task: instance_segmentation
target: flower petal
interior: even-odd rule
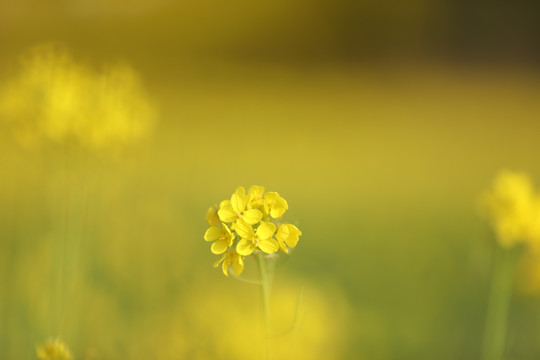
[[[249,189],[248,192],[248,196],[251,196],[256,199],[262,197],[265,189],[263,186],[252,185]]]
[[[227,275],[228,277],[228,268],[230,264],[230,259],[228,256],[222,264],[222,270],[226,277]]]
[[[242,213],[245,209],[246,205],[246,198],[245,189],[241,186],[236,189],[236,190],[234,194],[232,195],[231,200],[231,205],[234,210],[238,213]]]
[[[227,225],[223,224],[224,228],[226,231],[226,233],[225,233],[228,245],[228,246],[232,246],[233,243],[235,238],[235,234],[231,232],[231,231]]]
[[[276,226],[272,223],[270,222],[261,222],[261,223],[257,229],[256,232],[257,237],[262,240],[262,239],[266,239],[271,238],[276,230]]]
[[[281,242],[285,241],[288,237],[289,237],[290,233],[289,229],[288,224],[284,224],[280,226],[279,227],[276,234],[276,239]]]
[[[247,195],[247,206],[249,209],[262,207],[261,206],[263,205],[263,201],[264,187],[254,185],[250,187],[250,188]]]
[[[216,254],[220,254],[224,253],[227,249],[229,242],[229,240],[228,239],[224,239],[222,240],[218,240],[213,243],[211,247],[211,249],[212,253]]]
[[[242,256],[235,254],[236,255],[232,255],[232,262],[231,264],[234,272],[236,276],[240,276],[242,273],[244,268],[244,264]]]
[[[284,253],[288,254],[289,252],[289,251],[287,247],[283,241],[278,240],[280,251],[281,249]]]
[[[299,236],[303,234],[302,233],[295,225],[289,224],[287,224],[290,234],[285,240],[284,240],[288,246],[292,248],[296,247],[297,244],[299,240]]]
[[[235,193],[241,197],[245,198],[246,196],[246,192],[244,187],[243,186],[239,186],[235,191]]]
[[[252,241],[245,239],[243,239],[238,242],[236,249],[237,253],[243,256],[248,256],[252,254],[256,247],[254,243]]]
[[[266,192],[268,193],[264,194],[265,199],[272,203],[279,197],[279,194],[276,192]]]
[[[248,239],[250,240],[254,238],[254,232],[252,227],[244,222],[245,221],[237,221],[236,223],[235,230],[241,238]]]
[[[205,218],[210,226],[216,227],[220,224],[220,220],[217,214],[217,210],[213,207],[210,207],[207,212]]]
[[[215,227],[211,227],[205,232],[204,237],[205,241],[214,241],[218,239],[223,233],[223,230]]]
[[[254,225],[258,223],[261,220],[262,216],[262,212],[256,209],[249,209],[251,210],[246,210],[242,216],[242,218],[247,224]]]
[[[283,215],[287,209],[283,207],[274,207],[270,209],[270,215],[274,218],[279,218],[283,216]]]
[[[268,254],[272,254],[278,251],[279,247],[279,245],[277,241],[271,238],[268,239],[260,240],[258,246],[262,251]]]
[[[236,220],[237,218],[237,214],[233,209],[232,207],[223,207],[218,211],[218,215],[221,221],[226,222],[232,222]]]

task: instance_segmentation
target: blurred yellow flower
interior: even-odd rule
[[[46,140],[58,143],[73,142],[92,148],[99,148],[130,143],[147,135],[156,116],[155,107],[149,99],[136,72],[128,66],[121,64],[110,66],[99,72],[72,60],[68,53],[57,46],[43,45],[30,50],[23,58],[19,72],[0,89],[0,114],[12,127],[17,138],[26,145],[34,145]]]
[[[354,359],[368,359],[369,356],[347,354],[347,343],[358,327],[366,328],[374,322],[353,327],[353,312],[341,289],[334,284],[320,281],[316,285],[305,279],[298,280],[287,278],[273,285],[272,308],[272,359],[303,360]],[[185,327],[188,347],[184,359],[224,359],[247,360],[262,359],[260,352],[264,345],[264,325],[259,306],[254,306],[258,295],[254,292],[246,292],[239,296],[237,292],[243,289],[243,284],[225,284],[215,281],[209,286],[195,286],[186,293],[186,304],[182,305],[182,313],[167,320],[172,321],[184,321],[179,326]],[[200,278],[198,284],[211,282],[212,279]],[[298,286],[301,282],[303,290]],[[202,340],[200,334],[205,334]]]
[[[494,228],[500,245],[506,248],[512,247],[519,243],[526,243],[535,247],[540,239],[540,201],[535,193],[529,177],[524,174],[506,171],[500,173],[495,180],[492,189],[483,196],[482,201]]]
[[[236,276],[240,276],[243,271],[244,266],[243,257],[234,250],[229,250],[227,253],[223,254],[221,258],[215,264],[214,262],[214,267],[218,267],[221,262],[222,266],[222,270],[225,275],[228,276],[228,272],[229,266],[232,266],[234,272]]]
[[[41,360],[71,360],[72,356],[69,350],[65,344],[59,339],[52,339],[47,341],[41,345],[36,346],[37,357]]]

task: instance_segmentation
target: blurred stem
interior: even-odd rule
[[[488,303],[488,307],[484,335],[482,360],[502,360],[506,342],[506,335],[508,314],[513,286],[513,281],[515,266],[519,249],[507,249],[497,246],[494,256],[494,260],[492,273],[491,288]]]
[[[265,359],[269,360],[271,357],[270,353],[271,347],[271,324],[270,301],[270,294],[272,282],[273,274],[273,264],[267,263],[265,258],[262,252],[258,252],[258,258],[260,274],[260,281],[262,292],[263,308],[265,327]]]
[[[262,285],[261,281],[259,280],[255,280],[243,278],[235,275],[233,275],[231,276],[237,280],[247,283],[255,285]]]

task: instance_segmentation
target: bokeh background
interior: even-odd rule
[[[406,1],[292,0],[213,2],[181,2],[169,0],[56,1],[0,1],[0,359],[36,359],[35,346],[50,337],[62,337],[77,359],[258,359],[262,353],[260,294],[257,287],[228,278],[211,266],[216,259],[203,239],[206,209],[231,195],[237,185],[262,185],[289,200],[287,218],[304,232],[292,256],[279,260],[273,289],[274,353],[279,359],[478,359],[480,354],[495,241],[486,220],[479,215],[477,199],[500,169],[520,170],[540,180],[540,71],[540,2],[420,0]],[[507,359],[537,359],[540,355],[540,320],[539,277],[518,273],[510,312]],[[256,278],[255,262],[246,262],[246,276]]]

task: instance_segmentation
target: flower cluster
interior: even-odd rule
[[[106,66],[99,71],[74,60],[62,47],[52,44],[45,44],[29,50],[21,59],[21,65],[15,76],[0,85],[0,119],[10,125],[17,140],[24,145],[38,145],[48,140],[59,144],[74,142],[92,149],[105,149],[134,143],[148,134],[151,130],[157,116],[157,108],[149,97],[138,74],[130,66],[123,64],[114,64]]]
[[[71,360],[72,356],[69,350],[65,344],[59,339],[50,339],[41,345],[37,346],[36,351],[37,355],[40,360]]]
[[[219,208],[211,207],[206,214],[206,219],[210,226],[204,236],[205,241],[212,242],[211,251],[215,254],[222,254],[221,258],[215,263],[214,268],[221,264],[224,275],[228,276],[228,270],[231,265],[235,274],[240,276],[244,267],[244,258],[258,251],[268,254],[273,254],[281,250],[285,253],[296,246],[302,233],[295,225],[283,223],[279,220],[288,208],[287,201],[276,192],[266,192],[263,186],[251,186],[246,194],[245,187],[239,186],[229,200],[221,201]]]
[[[482,201],[494,228],[500,245],[506,248],[512,247],[518,243],[524,243],[534,248],[538,248],[540,244],[540,196],[535,192],[530,180],[525,174],[510,172],[501,172],[496,179],[492,189],[485,194]]]

